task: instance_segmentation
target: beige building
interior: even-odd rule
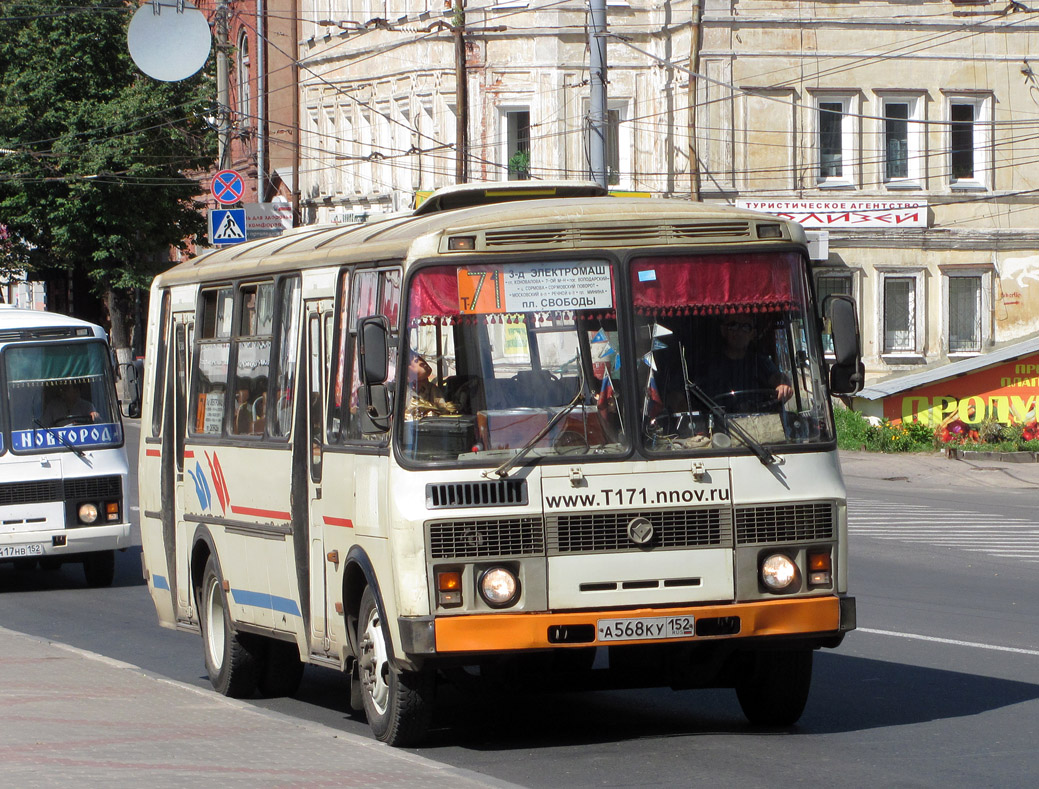
[[[606,155],[612,188],[688,200],[698,189],[701,198],[795,216],[815,233],[819,292],[850,292],[858,299],[869,380],[974,356],[1039,332],[1039,79],[1028,59],[1039,43],[1039,14],[1018,5],[980,0],[885,2],[782,0],[607,0],[609,131]],[[410,209],[416,193],[456,182],[462,165],[467,180],[588,178],[588,83],[587,4],[533,0],[470,0],[462,18],[439,3],[398,0],[300,0],[301,205],[305,221],[356,221],[372,213]],[[464,59],[456,57],[456,32],[464,28]],[[694,112],[689,107],[691,70],[696,72]],[[459,106],[468,114],[459,132]]]

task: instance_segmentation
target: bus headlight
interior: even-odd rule
[[[500,608],[510,606],[517,600],[519,593],[519,582],[517,576],[510,570],[504,567],[494,567],[486,571],[480,576],[479,589],[481,596],[488,605],[495,608]]]
[[[98,519],[99,513],[97,505],[93,503],[84,503],[79,505],[77,515],[80,522],[87,525],[95,523]]]
[[[798,581],[798,570],[796,564],[788,557],[782,554],[773,554],[762,560],[760,573],[763,584],[771,591],[778,592],[786,591]]]

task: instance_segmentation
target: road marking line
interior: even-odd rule
[[[1009,647],[973,642],[892,631],[867,628],[857,628],[858,632],[940,643],[952,645],[969,647],[1028,655],[1039,656],[1039,650]]]

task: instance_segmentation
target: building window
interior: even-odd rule
[[[238,40],[237,77],[239,123],[243,126],[251,126],[251,95],[249,42],[247,34],[243,29]]]
[[[530,114],[528,109],[505,110],[502,115],[504,145],[505,176],[507,180],[526,180],[530,178],[531,164],[530,137]]]
[[[883,182],[890,188],[920,188],[923,177],[924,147],[924,135],[922,112],[923,102],[921,96],[908,96],[903,94],[880,96],[881,118],[879,131],[880,137],[879,143]]]
[[[913,276],[888,276],[883,279],[883,354],[917,353],[917,317],[916,313],[917,303],[916,285],[917,279]]]
[[[831,295],[840,295],[853,296],[853,285],[852,274],[845,272],[823,272],[816,277],[816,290],[819,314],[824,318],[829,318],[829,313],[827,301],[827,297]],[[833,348],[832,335],[827,331],[823,336],[824,351],[828,354],[833,354]]]
[[[986,97],[948,97],[948,125],[947,148],[949,152],[949,168],[950,184],[955,188],[988,188],[988,178],[990,131],[988,127],[990,108],[990,102]]]
[[[981,351],[982,340],[981,331],[982,320],[981,301],[982,290],[981,285],[981,277],[973,276],[958,276],[949,278],[948,287],[949,291],[948,304],[949,326],[949,353],[976,353]]]
[[[820,186],[850,186],[854,181],[856,169],[855,162],[855,138],[856,122],[852,96],[816,96],[816,138],[818,162],[817,179]]]

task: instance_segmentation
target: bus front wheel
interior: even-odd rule
[[[96,588],[109,586],[113,583],[115,568],[115,550],[110,550],[87,553],[83,560],[84,575],[88,586]]]
[[[204,647],[205,664],[212,685],[221,694],[236,698],[245,698],[253,695],[257,687],[261,666],[259,639],[248,634],[235,633],[231,627],[226,594],[223,589],[216,560],[210,556],[205,567],[201,586],[198,592],[197,601]]]
[[[810,689],[813,659],[813,652],[810,648],[780,651],[759,650],[750,654],[745,666],[741,666],[741,677],[737,680],[735,688],[738,700],[746,718],[754,725],[775,727],[792,725],[798,721],[804,710]]]
[[[369,725],[377,739],[393,746],[409,746],[418,743],[424,736],[430,722],[433,691],[433,679],[430,671],[403,671],[394,667],[381,612],[373,590],[367,586],[361,598],[357,629],[357,641],[359,648],[358,665],[362,702]]]

